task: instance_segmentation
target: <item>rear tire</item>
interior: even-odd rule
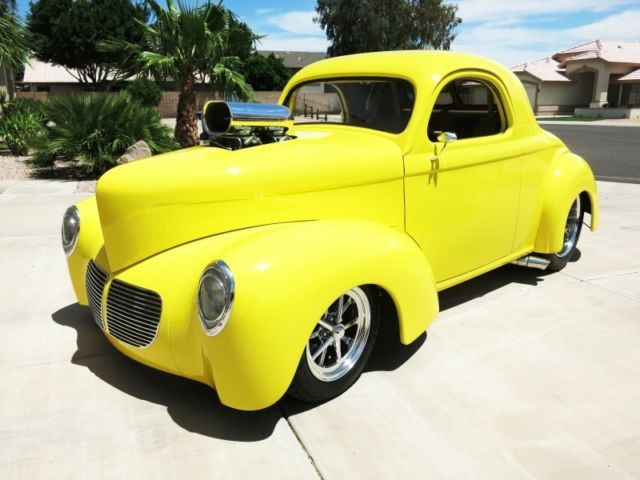
[[[374,287],[354,287],[342,295],[329,306],[316,325],[306,345],[290,388],[288,394],[300,400],[310,402],[320,402],[336,397],[352,386],[359,377],[371,353],[378,333],[380,322],[380,309]]]
[[[584,212],[581,206],[580,195],[573,202],[569,211],[565,225],[565,231],[563,239],[563,245],[560,252],[553,254],[545,254],[541,256],[550,260],[547,270],[552,271],[561,271],[573,257],[576,251],[582,227]]]

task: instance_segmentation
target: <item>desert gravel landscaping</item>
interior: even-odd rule
[[[16,181],[23,180],[54,179],[72,181],[76,182],[75,193],[95,193],[96,180],[83,179],[87,176],[82,171],[77,168],[58,163],[54,171],[47,170],[43,171],[34,170],[25,163],[30,157],[26,156],[13,156],[6,150],[0,149],[0,185],[6,186]]]

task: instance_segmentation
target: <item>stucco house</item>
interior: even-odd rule
[[[535,112],[541,114],[573,113],[577,115],[596,116],[604,118],[640,118],[640,42],[596,40],[558,52],[550,57],[515,66],[511,69],[521,80],[526,89]]]
[[[23,81],[20,84],[21,90],[27,92],[49,92],[52,96],[68,94],[85,90],[77,79],[67,71],[64,67],[31,59],[29,64],[26,65]],[[320,52],[282,51],[261,50],[257,53],[266,56],[273,53],[277,58],[282,58],[285,66],[294,74],[306,65],[325,58],[327,54]]]

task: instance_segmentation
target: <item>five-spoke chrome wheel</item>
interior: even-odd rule
[[[362,354],[369,335],[371,320],[371,309],[368,297],[361,288],[355,287],[344,294],[330,306],[322,316],[314,330],[306,346],[306,356],[311,373],[319,380],[329,382],[339,379],[351,370]]]

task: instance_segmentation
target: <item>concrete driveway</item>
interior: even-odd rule
[[[0,259],[3,271],[0,280],[0,478],[127,478],[448,479],[550,479],[593,478],[632,479],[640,475],[640,185],[601,182],[602,227],[595,235],[585,230],[580,241],[581,258],[560,273],[550,274],[508,266],[441,294],[442,312],[427,334],[412,345],[378,351],[356,386],[336,400],[312,407],[286,399],[266,411],[247,413],[222,408],[214,392],[204,386],[143,367],[117,353],[101,335],[86,309],[75,304],[59,240],[59,221],[66,206],[80,199],[73,183],[19,182],[0,186]]]

